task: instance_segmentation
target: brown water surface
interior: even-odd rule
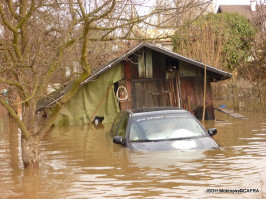
[[[113,143],[109,133],[110,125],[106,125],[102,128],[95,129],[94,127],[86,126],[56,127],[51,134],[42,143],[42,158],[39,169],[28,170],[23,168],[20,155],[19,135],[13,122],[7,119],[0,119],[0,190],[1,198],[134,198],[266,198],[266,114],[246,114],[250,119],[235,119],[224,114],[216,112],[216,121],[208,121],[204,124],[206,128],[216,127],[219,133],[213,138],[220,146],[218,150],[198,151],[172,151],[150,152],[135,152]],[[244,190],[240,193],[224,192],[218,189],[238,190],[243,189],[258,189],[259,192]],[[213,193],[205,192],[209,189],[215,189]]]

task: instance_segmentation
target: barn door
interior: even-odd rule
[[[135,108],[136,108],[157,107],[162,105],[161,98],[160,99],[161,93],[161,82],[160,80],[156,80],[152,79],[154,80],[137,80],[133,81],[133,98],[132,107]]]

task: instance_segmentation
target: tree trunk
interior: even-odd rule
[[[39,137],[31,137],[28,139],[22,138],[21,144],[22,152],[22,157],[23,163],[25,168],[29,168],[38,167],[39,165],[39,155],[40,151],[39,144],[40,142]]]

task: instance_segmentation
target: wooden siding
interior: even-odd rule
[[[127,62],[131,63],[130,64],[130,68],[131,74],[132,79],[136,79],[139,78],[138,65],[138,56],[131,56]]]
[[[132,95],[132,68],[131,63],[132,62],[129,61],[125,62],[124,66],[125,66],[124,70],[125,74],[125,80],[121,82],[120,82],[119,86],[125,86],[127,90],[128,95],[128,99],[126,101],[120,102],[120,106],[121,110],[124,110],[131,109]]]
[[[140,49],[142,50],[139,50],[138,55],[138,63],[137,61],[138,65],[138,71],[139,77],[137,78],[145,78],[146,73],[145,72],[146,67],[145,66],[145,60],[144,49]]]
[[[153,78],[160,78],[164,79],[165,78],[166,70],[166,66],[165,68],[166,64],[165,64],[166,62],[165,55],[164,55],[161,53],[153,51],[152,54],[153,71]]]
[[[129,98],[126,102],[121,102],[120,106],[122,110],[134,108],[154,107],[161,106],[172,106],[184,108],[194,114],[198,119],[202,119],[203,103],[203,70],[185,62],[176,60],[157,52],[145,48],[138,51],[138,53],[131,56],[127,62],[125,62],[125,80],[122,84],[127,88]],[[214,119],[214,113],[210,83],[210,78],[208,77],[207,82],[206,105],[206,112],[205,119]]]
[[[152,55],[152,50],[150,49],[145,49],[145,78],[153,78],[153,70]]]
[[[141,79],[139,80],[133,80],[132,84],[133,88],[133,97],[132,108],[138,108],[155,107],[162,106],[161,89],[161,81],[159,80],[154,79],[150,80],[145,79]]]
[[[203,76],[203,72],[202,69],[201,69],[183,61],[180,61],[179,65],[180,77],[201,77]]]
[[[201,77],[181,77],[181,94],[182,108],[183,108],[189,111],[193,114],[199,119],[203,118],[202,117],[203,105],[203,78]],[[212,99],[210,83],[209,77],[207,80],[206,101],[206,112],[205,119],[208,120],[213,120],[214,118],[214,112]]]

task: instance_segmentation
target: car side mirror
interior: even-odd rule
[[[217,134],[217,129],[215,128],[211,128],[208,130],[208,134],[211,136],[213,136]]]
[[[113,139],[113,143],[120,144],[124,143],[123,142],[122,136],[115,136]]]

